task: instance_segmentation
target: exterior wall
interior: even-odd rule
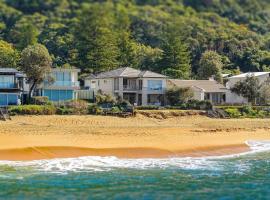
[[[233,104],[247,104],[248,102],[248,100],[247,99],[243,97],[238,95],[231,92],[228,92],[226,100],[226,103]],[[227,88],[229,89],[233,87],[236,83],[240,81],[243,81],[247,78],[245,77],[242,77],[238,78],[229,78],[229,80],[226,85]],[[269,74],[265,74],[257,77],[259,80],[260,84],[264,84],[263,83],[270,80]]]

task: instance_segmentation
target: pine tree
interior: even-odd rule
[[[118,61],[119,51],[117,38],[117,34],[114,30],[114,24],[113,5],[110,3],[104,3],[102,4],[94,4],[85,7],[79,19],[79,25],[77,31],[77,43],[80,54],[79,56],[80,66],[83,66],[89,68],[88,70],[96,72],[110,70],[115,68],[119,65]]]
[[[191,67],[190,62],[191,64],[190,52],[187,46],[183,40],[182,39],[180,34],[173,28],[169,28],[165,36],[165,39],[162,46],[163,54],[162,60],[161,61],[161,65],[162,73],[170,77],[174,78],[187,79],[190,77]]]

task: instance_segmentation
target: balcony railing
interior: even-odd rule
[[[140,91],[144,90],[142,91],[155,92],[162,92],[166,90],[165,88],[161,87],[142,87],[144,88],[137,86],[135,86],[123,85],[123,90],[126,91]]]
[[[14,89],[19,88],[19,85],[14,83],[1,83],[0,81],[0,89]]]
[[[51,83],[47,82],[45,82],[45,86],[52,86],[67,87],[79,87],[80,85],[78,81],[74,82],[70,81],[55,81]]]
[[[140,90],[138,86],[134,85],[123,85],[123,90],[126,91],[135,91]]]

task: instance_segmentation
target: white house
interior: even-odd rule
[[[101,90],[104,93],[112,95],[129,101],[130,103],[140,105],[164,105],[165,101],[165,94],[167,86],[167,77],[163,75],[149,71],[143,71],[127,67],[101,73],[96,75],[91,74],[84,79],[85,83],[85,88],[92,90],[96,93]]]
[[[248,76],[252,76],[257,77],[261,85],[262,84],[266,82],[269,82],[270,85],[270,72],[248,72],[250,73],[246,73],[234,76],[228,78],[228,83],[227,81],[226,87],[229,89],[233,88],[233,87],[236,83],[240,81],[244,81]],[[231,104],[247,104],[248,102],[249,101],[245,98],[234,93],[230,92],[227,97],[227,102]]]
[[[214,80],[183,80],[172,79],[168,80],[168,86],[171,87],[176,86],[182,88],[191,88],[194,93],[194,97],[193,98],[200,101],[207,100],[213,103],[214,104],[219,104],[226,103],[227,95],[229,91],[224,85],[220,84]]]

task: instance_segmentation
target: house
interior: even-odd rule
[[[261,84],[266,83],[270,83],[270,72],[248,72],[250,73],[245,73],[234,76],[228,78],[228,82],[226,84],[227,89],[231,89],[237,82],[244,81],[248,76],[252,76],[257,77],[260,83]],[[230,92],[228,95],[228,102],[232,104],[247,104],[248,102],[249,101],[245,98],[234,93]]]
[[[167,77],[163,75],[149,71],[143,71],[127,67],[105,72],[95,75],[91,74],[91,75],[85,78],[85,88],[92,90],[96,93],[101,90],[104,93],[119,97],[130,102],[131,104],[144,105],[164,105],[165,101],[165,93],[167,81]]]
[[[17,105],[22,103],[22,97],[24,89],[24,80],[25,76],[21,73],[15,69],[11,68],[0,68],[0,106]]]
[[[37,95],[42,96],[46,96],[48,97],[50,101],[57,102],[66,101],[70,100],[77,99],[77,93],[76,91],[80,89],[80,85],[78,79],[78,74],[81,70],[74,68],[53,68],[50,73],[47,73],[45,77],[45,81],[37,87]]]
[[[214,80],[183,80],[171,79],[169,80],[168,81],[168,87],[172,87],[176,86],[182,88],[191,88],[194,93],[194,99],[197,100],[201,101],[206,100],[210,101],[214,104],[221,104],[226,102],[227,94],[229,92],[226,87],[221,84],[220,84]]]

